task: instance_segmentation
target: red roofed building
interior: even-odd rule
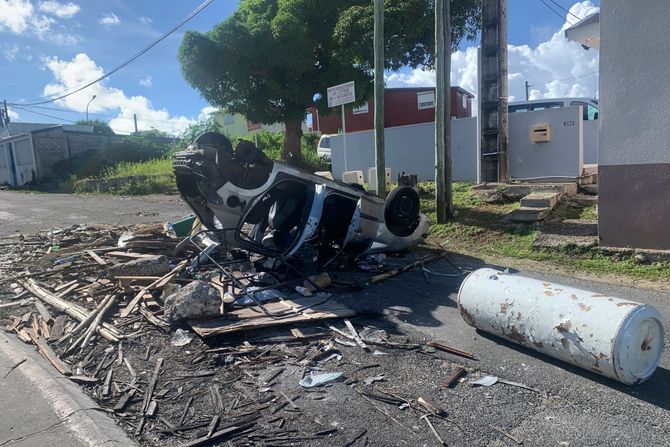
[[[384,106],[385,128],[432,122],[435,118],[435,87],[413,87],[411,88],[385,88]],[[370,130],[374,129],[374,100],[371,99],[359,107],[345,106],[346,121],[346,133]],[[451,118],[463,118],[472,116],[472,101],[473,95],[460,87],[451,87]],[[338,110],[328,115],[319,115],[313,107],[307,110],[312,114],[312,130],[326,134],[338,134],[342,127],[342,121]]]

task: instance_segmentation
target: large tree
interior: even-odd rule
[[[301,124],[307,107],[315,104],[322,113],[327,113],[326,94],[327,87],[352,80],[356,82],[357,102],[362,102],[372,90],[372,63],[373,0],[241,0],[235,13],[206,33],[187,31],[179,50],[181,69],[187,81],[200,92],[206,100],[233,113],[241,113],[254,122],[270,123],[283,122],[286,128],[283,154],[285,158],[300,155]],[[432,66],[434,50],[434,0],[385,0],[385,47],[387,68],[396,70],[404,66]],[[472,38],[476,36],[479,22],[479,0],[452,0],[452,41],[455,48],[463,37]]]

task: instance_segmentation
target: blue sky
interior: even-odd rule
[[[201,0],[144,1],[114,0],[61,1],[47,0],[0,0],[0,98],[13,102],[30,102],[46,95],[67,91],[115,66],[152,41],[199,5]],[[65,122],[83,118],[86,105],[94,93],[98,96],[90,105],[90,116],[111,121],[113,128],[123,132],[132,130],[132,114],[138,114],[140,128],[158,128],[176,133],[209,110],[208,105],[182,78],[176,56],[183,33],[188,29],[206,31],[230,15],[237,3],[230,0],[215,0],[208,8],[141,58],[113,75],[103,83],[54,104],[44,106],[61,110],[30,109],[64,119],[52,119],[14,108],[14,118],[26,122]],[[559,32],[566,22],[538,0],[510,0],[509,23],[510,65],[510,95],[518,96],[518,87],[527,78],[533,85],[535,98],[558,94],[596,95],[597,51],[586,52],[574,44],[566,43]],[[474,42],[464,42],[453,58],[452,82],[476,93],[476,82]],[[434,74],[420,70],[403,70],[387,76],[387,83],[393,86],[434,84]],[[566,0],[553,0],[580,17],[596,9],[598,1],[577,2]],[[544,0],[565,18],[565,14],[549,0]],[[561,80],[561,85],[551,82]]]

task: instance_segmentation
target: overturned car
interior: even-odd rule
[[[386,251],[401,251],[414,247],[427,235],[429,219],[419,211],[420,204],[418,192],[413,187],[403,186],[393,189],[386,200],[367,193],[360,185],[350,185],[305,172],[269,158],[251,142],[242,139],[234,150],[226,135],[209,131],[197,137],[187,150],[174,154],[173,165],[179,192],[207,229],[222,233],[218,236],[230,247],[236,247],[272,257],[283,259],[296,255],[299,251],[310,250],[314,253],[313,259],[322,267],[340,256],[355,257],[362,254]]]

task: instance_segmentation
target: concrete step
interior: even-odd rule
[[[484,183],[473,186],[473,189],[481,191],[490,190],[498,190],[503,191],[504,195],[510,197],[523,197],[534,192],[555,192],[565,196],[570,196],[576,194],[578,190],[578,184],[575,182],[570,182],[566,183],[516,183],[512,184],[504,183]]]
[[[582,207],[586,207],[596,205],[598,204],[598,195],[589,195],[580,193],[567,199],[568,203],[573,206]]]
[[[534,192],[529,194],[521,199],[520,204],[521,208],[548,208],[553,209],[556,205],[560,199],[561,194],[556,192]]]
[[[507,219],[514,222],[525,223],[532,223],[537,222],[544,219],[550,212],[552,208],[546,207],[543,208],[539,207],[521,207],[515,210],[514,210],[506,216],[506,220]]]

